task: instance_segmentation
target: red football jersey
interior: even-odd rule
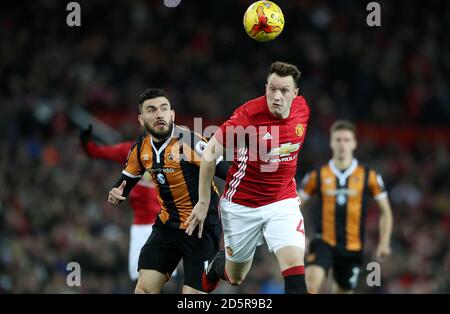
[[[228,174],[223,197],[235,203],[254,208],[262,206],[288,198],[294,198],[298,196],[294,177],[297,169],[298,156],[305,138],[310,113],[310,109],[304,97],[298,96],[293,100],[289,117],[282,119],[275,117],[269,110],[265,95],[247,102],[235,110],[234,114],[223,124],[215,135],[216,139],[226,147],[228,152],[233,152],[233,162]],[[239,136],[243,141],[239,141]]]
[[[128,197],[133,211],[133,224],[153,224],[160,210],[160,206],[154,186],[150,179],[146,179],[143,177],[135,186],[131,191]],[[87,153],[91,158],[112,160],[121,164],[124,165],[129,152],[134,142],[124,142],[109,146],[99,146],[90,141],[87,143],[86,148]]]

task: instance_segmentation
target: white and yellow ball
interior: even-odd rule
[[[257,1],[248,7],[244,15],[243,22],[245,30],[250,37],[258,41],[269,41],[274,39],[280,35],[284,27],[284,16],[279,6],[273,2],[269,1]]]

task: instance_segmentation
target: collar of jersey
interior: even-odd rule
[[[151,144],[156,154],[157,163],[160,163],[160,155],[163,150],[167,147],[174,134],[174,129],[175,131],[176,126],[174,123],[173,126],[171,134],[166,140],[163,144],[159,149],[156,149],[155,145],[154,145],[152,137],[150,139]]]
[[[358,162],[354,157],[349,167],[343,172],[340,171],[335,165],[333,159],[329,160],[329,166],[332,171],[338,179],[339,180],[339,184],[340,186],[344,186],[347,179],[350,175],[354,172],[358,165]]]

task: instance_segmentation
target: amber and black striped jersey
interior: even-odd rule
[[[127,164],[121,175],[130,178],[140,178],[146,170],[151,176],[155,184],[161,208],[158,218],[161,222],[170,227],[175,228],[186,229],[184,223],[191,213],[193,207],[198,201],[199,167],[202,153],[207,144],[205,139],[190,130],[174,125],[171,136],[163,143],[154,143],[150,135],[141,135],[128,153]],[[215,224],[219,222],[217,210],[219,199],[217,187],[212,182],[211,191],[211,200],[205,224]],[[216,175],[222,174],[220,178],[224,179],[230,165],[222,161],[217,164]]]
[[[332,160],[327,164],[307,174],[302,181],[300,191],[300,195],[301,199],[306,200],[312,195],[317,193],[319,197],[319,204],[320,208],[315,216],[315,238],[320,238],[331,246],[350,251],[360,251],[363,249],[365,232],[365,223],[367,211],[367,204],[368,196],[372,196],[376,199],[380,199],[387,196],[381,176],[373,170],[358,164],[357,160],[353,159],[352,163],[344,172],[336,168]]]

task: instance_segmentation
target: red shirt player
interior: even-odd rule
[[[147,240],[152,231],[152,227],[160,210],[160,205],[157,198],[157,194],[150,176],[144,175],[142,178],[131,191],[129,195],[129,199],[133,212],[133,223],[130,229],[129,264],[129,273],[130,277],[134,282],[138,277],[138,262],[140,250]],[[113,145],[104,146],[100,146],[94,143],[91,138],[92,126],[87,129],[82,131],[80,135],[80,139],[84,150],[90,158],[97,159],[104,159],[114,161],[123,165],[126,163],[127,155],[135,141],[124,142]]]
[[[285,281],[285,293],[307,293],[304,275],[304,258],[305,238],[302,215],[299,209],[299,200],[294,177],[296,173],[299,152],[304,141],[309,118],[310,110],[304,98],[298,95],[297,82],[301,74],[295,65],[275,61],[270,68],[266,86],[266,95],[247,102],[236,110],[231,118],[224,123],[212,138],[204,152],[201,163],[199,183],[199,200],[188,220],[189,226],[186,231],[191,234],[198,225],[201,231],[210,197],[209,187],[214,174],[215,160],[225,153],[225,159],[234,161],[229,171],[224,194],[220,202],[220,210],[224,236],[225,252],[220,250],[210,263],[203,277],[203,283],[205,291],[212,291],[221,278],[235,285],[241,284],[248,272],[257,246],[267,241],[269,250],[275,254]]]

